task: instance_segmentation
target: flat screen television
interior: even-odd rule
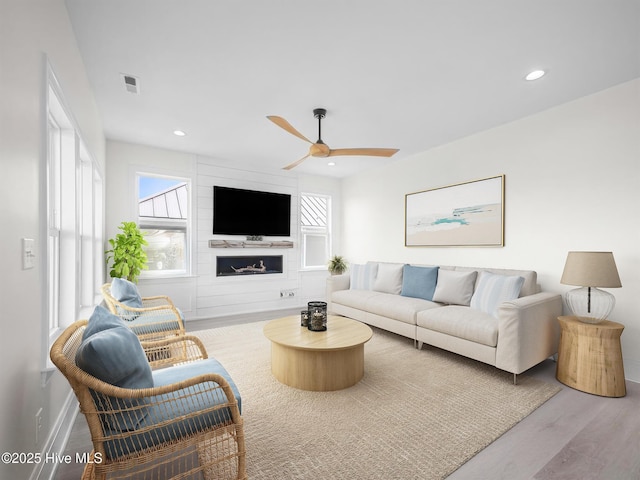
[[[213,234],[275,236],[290,237],[291,209],[291,195],[218,186],[213,186]]]

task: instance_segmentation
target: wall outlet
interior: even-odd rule
[[[295,291],[291,289],[284,289],[280,291],[280,297],[283,298],[291,297],[295,297]]]
[[[37,445],[39,441],[41,434],[43,426],[43,410],[41,407],[37,412],[35,416],[35,444]]]

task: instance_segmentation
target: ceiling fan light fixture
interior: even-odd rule
[[[539,79],[545,75],[547,73],[543,70],[533,70],[525,76],[525,80],[529,81],[533,81]]]

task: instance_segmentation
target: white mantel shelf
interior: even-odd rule
[[[209,247],[212,248],[293,248],[293,241],[245,241],[223,240],[209,240]]]

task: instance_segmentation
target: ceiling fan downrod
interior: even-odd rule
[[[324,143],[321,138],[321,121],[326,115],[326,109],[322,108],[317,108],[313,110],[314,116],[314,117],[318,119],[318,139],[316,143],[320,144],[324,144]]]

